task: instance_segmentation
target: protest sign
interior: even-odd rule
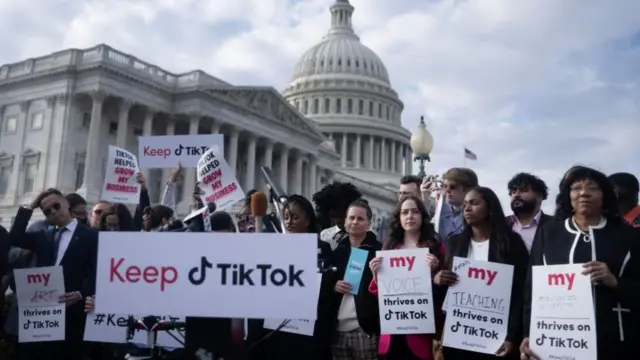
[[[308,336],[314,336],[315,320],[301,319],[265,319],[263,325],[263,329],[274,330]],[[319,301],[319,297],[322,278],[322,274],[317,274],[317,292],[316,301]]]
[[[170,168],[178,166],[179,162],[184,168],[196,168],[199,160],[204,153],[208,150],[210,146],[217,146],[223,155],[224,143],[224,139],[222,134],[203,134],[201,135],[177,135],[155,136],[142,136],[138,138],[138,153],[139,165],[141,169],[154,168]]]
[[[592,285],[589,275],[582,275],[583,268],[582,264],[536,266],[532,267],[532,300],[529,342],[531,350],[542,360],[553,359],[566,359],[597,360],[597,346],[595,318]]]
[[[23,269],[15,269],[14,273],[16,288],[16,298],[19,313],[18,322],[18,334],[19,342],[40,342],[65,340],[65,321],[66,305],[59,303],[59,297],[65,293],[64,280],[61,266],[46,267]]]
[[[103,188],[101,197],[104,201],[134,204],[139,204],[141,186],[136,179],[139,172],[137,161],[135,156],[126,150],[110,145]]]
[[[361,281],[365,266],[367,266],[368,251],[357,248],[352,248],[343,280],[348,283],[352,285],[351,294],[356,295],[359,290]]]
[[[490,354],[495,354],[502,345],[507,335],[513,275],[513,266],[498,263],[481,261],[458,257],[453,258],[452,270],[458,275],[458,283],[448,289],[447,297],[449,300],[444,333],[443,346],[481,353]]]
[[[433,300],[431,272],[426,260],[426,256],[429,252],[427,248],[418,249],[378,251],[376,256],[382,257],[382,262],[378,272],[377,284],[381,327],[381,332],[387,334],[428,334],[435,333],[435,328]]]
[[[93,312],[87,314],[84,336],[84,341],[107,343],[126,343],[126,336],[128,315],[123,315]],[[175,348],[180,348],[184,346],[178,342],[165,331],[158,331],[157,344],[162,347]],[[136,330],[134,337],[130,342],[138,345],[147,346],[147,332],[140,330]],[[184,321],[184,318],[163,316],[162,319],[166,321]],[[137,320],[149,315],[142,315],[133,317]]]
[[[214,145],[207,151],[203,155],[198,162],[197,175],[199,186],[202,191],[202,200],[205,205],[212,202],[216,204],[218,210],[223,210],[244,199],[245,195],[236,178],[234,171],[232,171],[227,162],[221,154],[221,149]]]
[[[243,233],[181,233],[177,239],[174,233],[116,232],[99,232],[97,273],[97,299],[95,311],[99,313],[132,314],[170,314],[177,316],[219,317],[232,318],[278,318],[315,319],[317,308],[317,236],[313,234]],[[260,299],[262,306],[255,306],[255,299]]]

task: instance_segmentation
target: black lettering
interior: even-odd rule
[[[201,262],[200,266],[193,267],[189,272],[188,277],[190,282],[195,285],[200,285],[205,282],[207,270],[213,268],[213,264],[207,260],[208,259],[204,256],[201,257]],[[217,266],[220,268],[220,265]]]

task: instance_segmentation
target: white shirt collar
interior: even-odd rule
[[[71,219],[73,220],[63,228],[65,228],[72,234],[74,233],[77,227],[78,223],[79,222],[75,219]]]

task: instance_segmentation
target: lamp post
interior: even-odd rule
[[[421,121],[416,130],[412,134],[410,142],[412,151],[415,155],[414,160],[419,162],[419,167],[420,171],[418,174],[419,177],[426,177],[425,168],[425,162],[430,162],[430,154],[433,148],[434,141],[432,136],[426,128],[426,125],[424,121],[424,116],[421,116]]]

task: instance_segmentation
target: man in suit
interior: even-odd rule
[[[66,339],[62,342],[51,342],[20,344],[18,351],[18,357],[31,360],[44,359],[59,359],[80,360],[83,356],[83,340],[85,320],[83,298],[95,294],[95,283],[98,233],[80,223],[71,214],[67,200],[58,189],[48,189],[37,196],[29,206],[19,208],[9,235],[10,245],[29,250],[36,255],[36,267],[55,266],[62,266],[66,292],[60,298],[60,302],[67,304],[66,317]],[[47,222],[56,228],[27,233],[26,229],[35,208],[40,208],[45,216]]]
[[[518,173],[508,183],[508,189],[511,200],[511,207],[514,214],[507,217],[507,221],[512,230],[518,233],[522,238],[528,250],[530,251],[534,238],[540,228],[553,217],[543,213],[541,209],[542,202],[548,198],[548,188],[544,181],[537,176],[527,173]]]

